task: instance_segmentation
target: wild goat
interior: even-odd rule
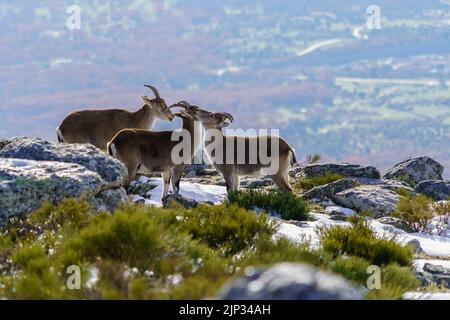
[[[152,173],[161,173],[163,181],[163,187],[162,198],[167,197],[171,177],[173,176],[172,180],[173,192],[176,194],[179,190],[179,182],[182,174],[191,161],[197,151],[201,145],[201,137],[199,133],[201,125],[194,113],[199,108],[192,106],[183,101],[171,106],[170,108],[178,106],[184,108],[180,112],[173,114],[183,119],[182,131],[178,131],[183,139],[188,138],[190,148],[187,154],[177,154],[183,159],[174,159],[174,148],[183,142],[176,141],[174,131],[149,131],[138,129],[125,129],[116,134],[114,138],[107,144],[107,150],[110,155],[123,162],[128,170],[128,177],[124,185],[128,186],[137,173],[149,174]],[[188,135],[183,136],[183,132]],[[184,152],[184,148],[179,150]]]
[[[287,142],[281,137],[270,135],[248,136],[225,136],[221,130],[234,121],[233,117],[229,113],[217,112],[210,112],[200,109],[194,110],[196,116],[202,123],[206,130],[205,143],[205,150],[207,155],[215,168],[224,178],[228,192],[239,190],[240,180],[240,176],[246,175],[253,176],[258,176],[267,174],[282,191],[292,192],[292,188],[289,182],[288,175],[289,168],[296,162],[295,152]]]
[[[164,101],[160,96],[158,90],[154,87],[150,85],[144,85],[153,91],[155,98],[151,99],[146,96],[141,96],[144,104],[137,112],[130,112],[126,110],[118,109],[96,110],[88,110],[73,112],[65,118],[57,129],[58,142],[73,143],[89,143],[105,151],[108,142],[121,130],[127,128],[151,129],[156,119],[172,121],[174,116]]]

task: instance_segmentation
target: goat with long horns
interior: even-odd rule
[[[151,99],[147,96],[141,96],[144,104],[140,109],[135,112],[131,112],[123,109],[89,110],[77,111],[70,114],[65,118],[57,129],[57,137],[59,142],[72,143],[89,143],[103,150],[106,150],[107,144],[119,131],[126,128],[151,129],[157,119],[171,121],[174,119],[174,115],[169,109],[165,101],[161,98],[157,89],[150,85],[144,85],[154,92],[155,98]]]

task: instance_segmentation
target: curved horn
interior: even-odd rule
[[[156,98],[160,98],[160,96],[158,90],[154,87],[150,85],[144,85],[145,87],[150,88],[153,92]]]
[[[226,118],[227,118],[232,122],[234,122],[234,119],[232,115],[228,113],[225,112],[221,112],[221,115],[225,117]]]
[[[192,106],[186,101],[182,100],[183,101],[180,101],[170,106],[169,109],[176,107],[182,107],[186,109],[187,108]]]

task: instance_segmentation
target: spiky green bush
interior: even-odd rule
[[[279,214],[284,220],[296,220],[301,221],[312,220],[308,212],[308,204],[300,197],[292,193],[284,192],[270,192],[251,190],[246,191],[230,192],[227,199],[228,203],[235,203],[241,207],[252,210],[257,209],[263,210],[271,214]]]
[[[401,198],[398,203],[395,211],[393,215],[398,218],[402,219],[413,232],[431,233],[435,230],[437,234],[441,235],[446,233],[450,224],[450,203],[444,201],[434,202],[433,199],[421,194],[413,197],[409,196]],[[430,224],[435,217],[437,223],[434,228],[430,228]]]
[[[234,204],[227,207],[223,205],[215,206],[199,206],[196,210],[188,211],[184,214],[183,219],[182,229],[192,235],[193,239],[197,239],[205,243],[210,247],[218,250],[228,255],[233,255],[253,245],[260,234],[272,234],[275,230],[275,225],[269,222],[267,215],[260,215],[256,216],[253,212],[245,210]]]
[[[326,251],[337,257],[345,254],[362,258],[368,261],[372,264],[381,266],[393,263],[397,263],[401,266],[411,266],[413,253],[411,247],[404,247],[400,245],[392,239],[384,239],[376,237],[375,233],[368,227],[364,221],[357,221],[350,227],[335,226],[322,228],[320,232],[321,246]]]
[[[297,180],[294,184],[294,189],[301,191],[307,191],[315,187],[323,185],[337,181],[343,178],[341,175],[332,173],[328,173],[324,175],[307,178],[302,178]]]
[[[120,208],[112,215],[105,213],[94,215],[88,204],[72,200],[65,200],[59,206],[45,205],[34,213],[25,221],[15,223],[0,236],[0,298],[15,299],[201,299],[215,296],[223,284],[250,266],[257,267],[269,266],[278,262],[303,262],[337,272],[356,284],[364,285],[364,268],[373,263],[370,255],[363,259],[362,254],[348,252],[349,258],[345,260],[335,256],[333,251],[312,249],[308,242],[296,244],[284,238],[275,237],[276,226],[271,223],[265,214],[256,214],[236,205],[202,206],[192,209],[177,208],[167,209],[130,205]],[[371,294],[373,298],[398,298],[407,290],[411,290],[410,273],[409,269],[390,264],[382,267],[386,272],[383,278],[383,291]],[[69,290],[66,284],[68,279],[67,268],[72,264],[81,268],[81,290]],[[369,237],[366,247],[379,244]]]

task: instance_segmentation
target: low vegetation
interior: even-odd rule
[[[292,193],[282,192],[269,192],[253,190],[248,191],[241,191],[229,193],[227,200],[228,203],[235,203],[241,207],[252,210],[257,209],[263,210],[271,214],[280,215],[282,219],[289,220],[297,220],[299,221],[312,220],[308,213],[308,203],[298,196]]]
[[[307,191],[315,187],[323,185],[334,182],[343,178],[340,174],[329,173],[324,175],[307,178],[298,179],[294,184],[294,189],[298,190],[299,191]]]
[[[335,226],[328,228],[322,228],[320,234],[322,248],[331,254],[335,257],[346,255],[356,256],[364,259],[372,264],[381,266],[394,263],[403,266],[410,266],[412,262],[413,253],[411,248],[402,246],[391,239],[378,238],[373,231],[366,225],[366,221],[362,218],[353,220],[352,227]]]
[[[7,228],[0,237],[0,298],[13,299],[199,299],[216,296],[221,286],[233,277],[239,275],[248,267],[264,267],[279,262],[304,262],[335,272],[364,288],[368,276],[367,267],[373,264],[380,264],[382,271],[381,290],[368,290],[365,298],[395,299],[400,298],[402,293],[417,286],[410,271],[410,252],[408,248],[402,248],[391,240],[377,240],[363,223],[347,230],[333,228],[322,233],[323,246],[313,250],[308,242],[294,243],[284,238],[274,237],[277,226],[264,213],[256,214],[233,203],[211,206],[203,205],[190,210],[179,207],[165,209],[132,205],[117,209],[113,215],[105,213],[94,215],[88,204],[73,200],[67,200],[56,206],[47,204],[23,221],[16,221]],[[81,272],[80,290],[70,290],[66,283],[71,283],[71,266],[79,267]]]
[[[446,233],[450,225],[450,202],[439,202],[435,203],[432,199],[422,194],[416,196],[412,197],[405,196],[400,198],[395,211],[394,216],[404,221],[412,231],[416,232],[431,233],[436,230],[437,234],[441,234]]]
[[[306,161],[309,165],[310,164],[318,163],[321,159],[321,155],[317,153],[309,155],[306,157]]]

